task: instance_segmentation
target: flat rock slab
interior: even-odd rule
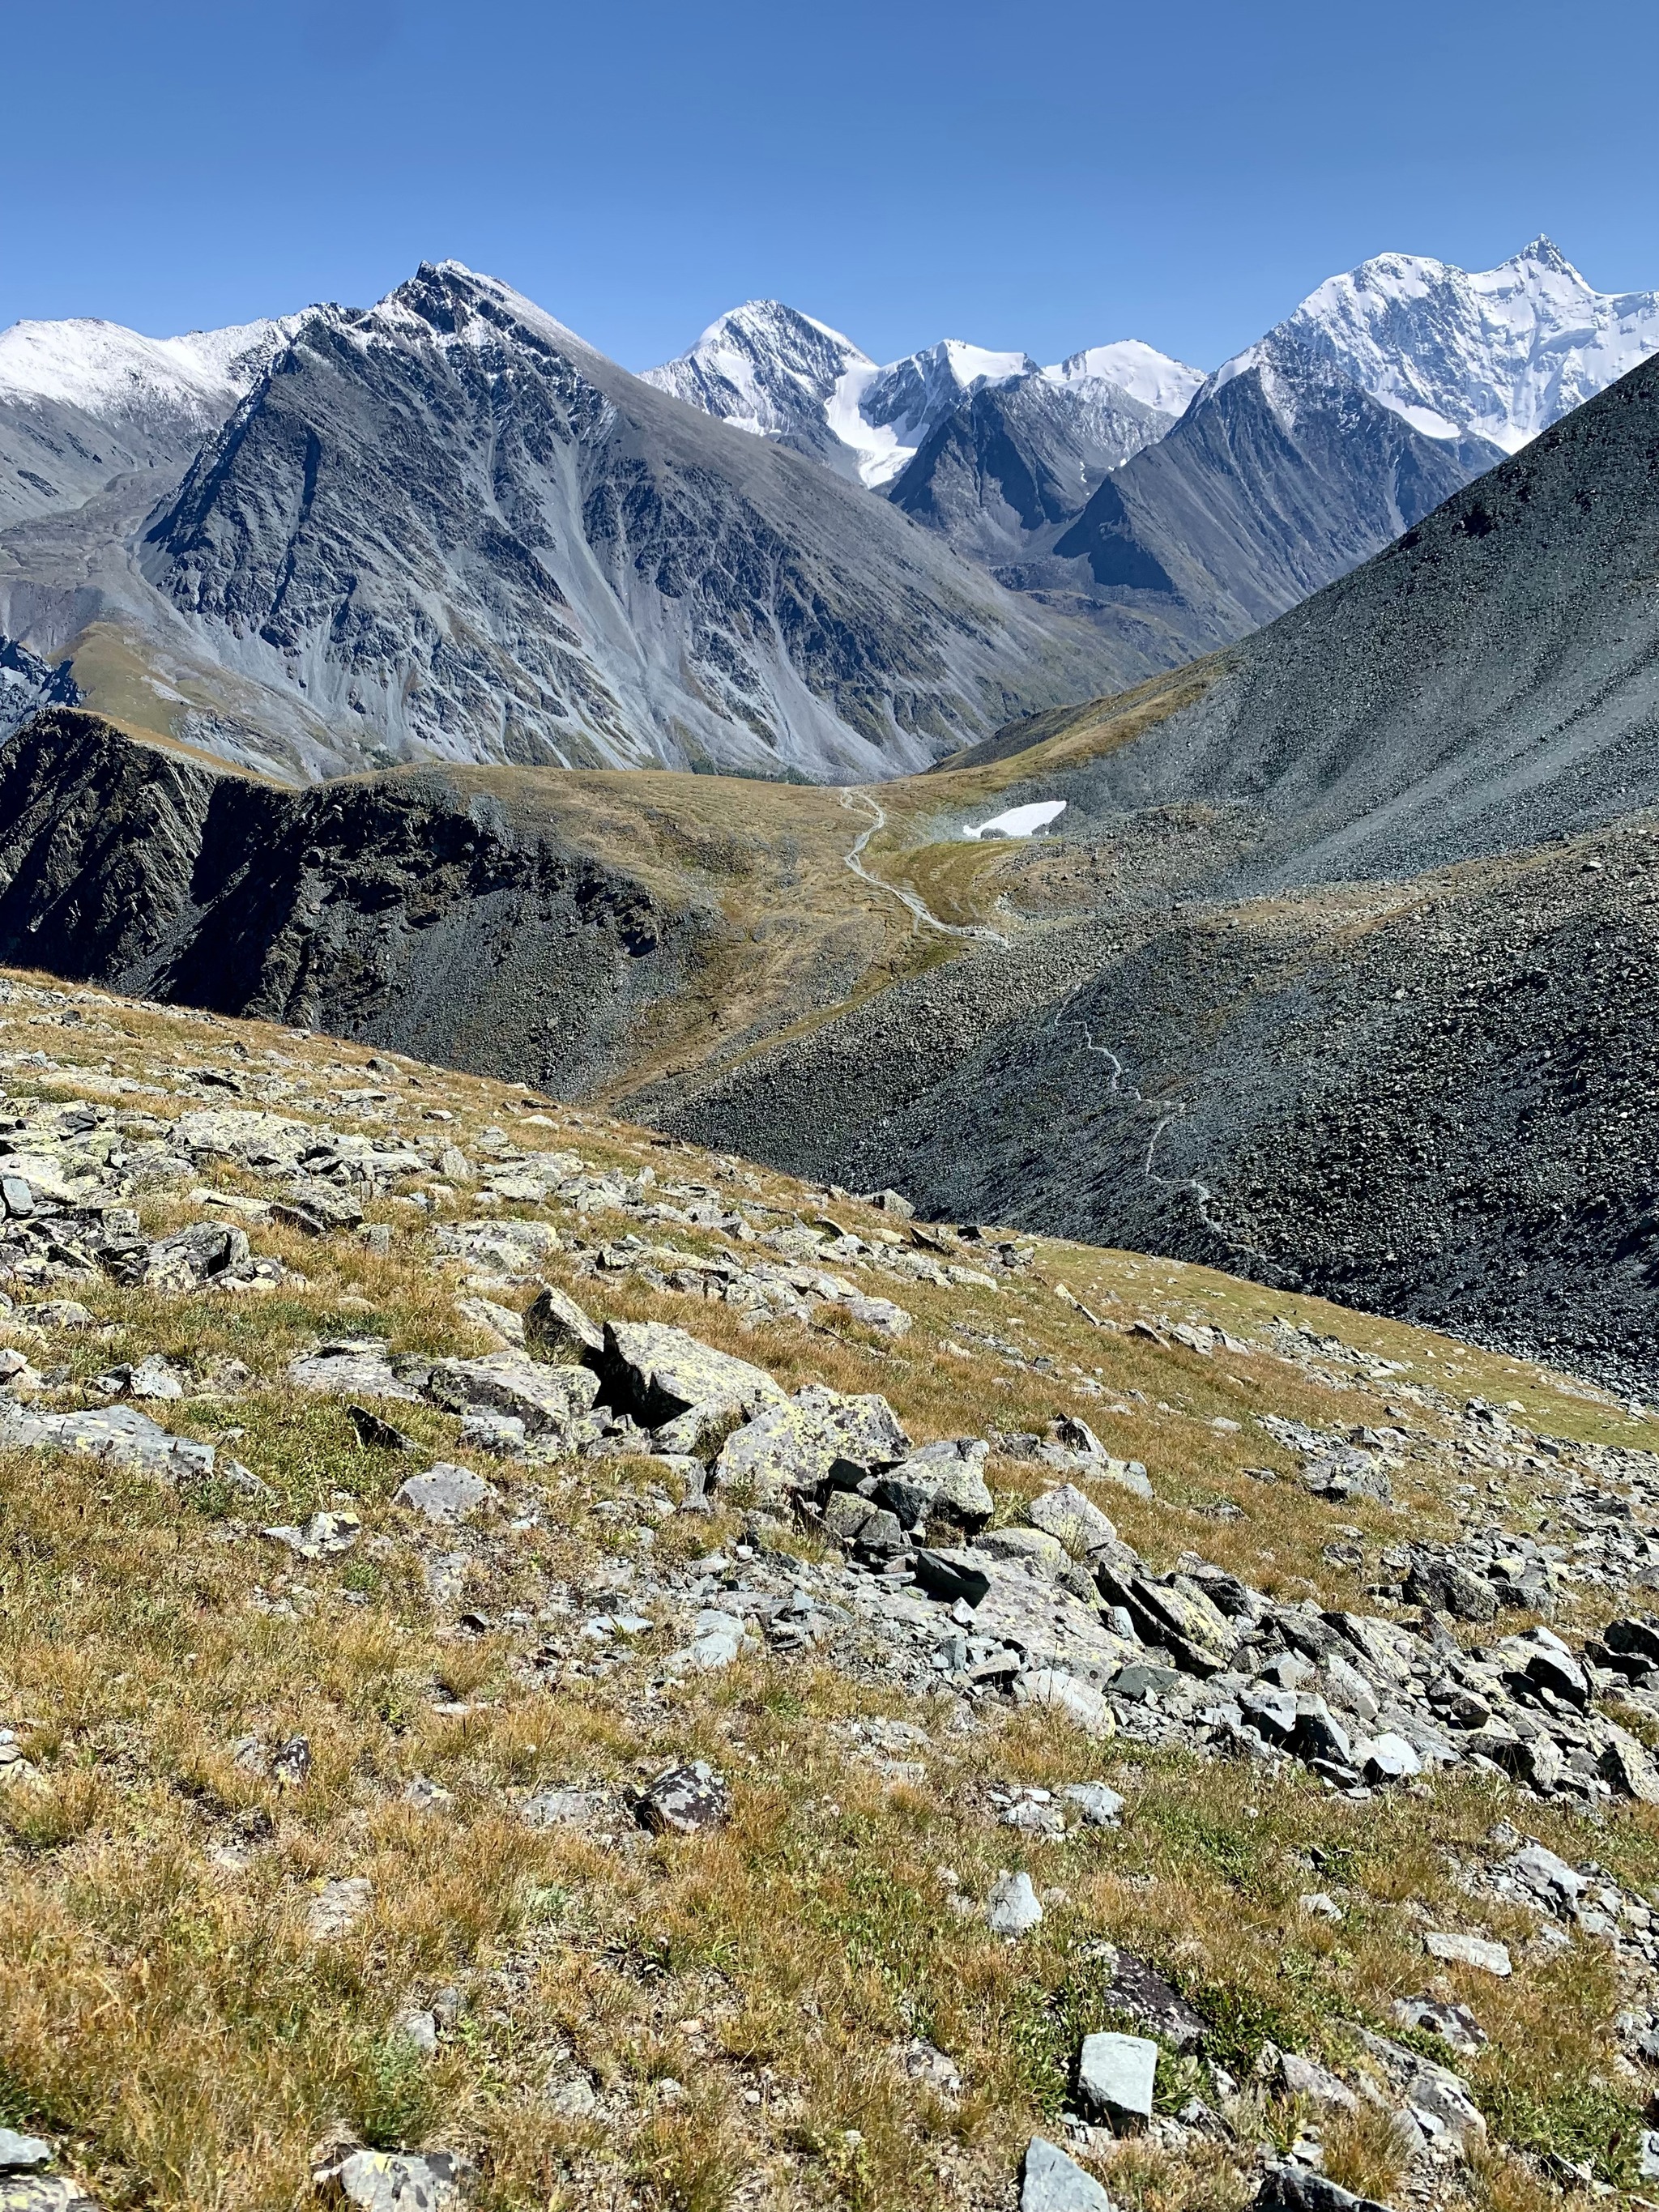
[[[1459,1933],[1431,1931],[1424,1936],[1425,1948],[1431,1956],[1444,1962],[1466,1966],[1501,1978],[1509,1976],[1512,1971],[1510,1954],[1504,1944]]]
[[[465,1519],[498,1495],[493,1486],[466,1468],[441,1461],[423,1474],[408,1478],[393,1494],[392,1504],[415,1512],[434,1525],[450,1525]]]
[[[33,2172],[50,2165],[54,2154],[51,2144],[38,2136],[23,2135],[8,2127],[0,2127],[0,2176]]]
[[[368,1913],[374,1901],[374,1885],[367,1877],[331,1878],[313,1899],[307,1915],[307,1932],[314,1941],[326,1941],[344,1934]]]
[[[171,1434],[137,1408],[125,1405],[70,1413],[37,1413],[8,1403],[0,1403],[0,1447],[29,1447],[82,1452],[145,1472],[173,1477],[211,1477],[216,1458],[212,1446]]]
[[[350,1511],[321,1511],[313,1514],[303,1526],[280,1525],[264,1528],[261,1533],[268,1540],[277,1543],[307,1561],[320,1562],[344,1556],[355,1546],[362,1528],[359,1516]]]
[[[349,1398],[379,1398],[418,1402],[418,1392],[396,1377],[388,1362],[384,1344],[325,1344],[318,1352],[293,1360],[288,1370],[289,1381],[301,1389]]]
[[[703,1343],[679,1328],[657,1323],[607,1323],[599,1364],[607,1402],[630,1414],[645,1428],[655,1430],[703,1403],[718,1401],[760,1406],[784,1401],[785,1394],[769,1375],[752,1364]]]
[[[1022,2180],[1019,2212],[1116,2212],[1105,2189],[1058,2147],[1042,2137],[1033,2137],[1027,2148]]]
[[[1151,2039],[1104,2031],[1084,2038],[1079,2065],[1079,2093],[1085,2108],[1116,2126],[1144,2123],[1151,2118],[1158,2046]]]

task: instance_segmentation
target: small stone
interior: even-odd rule
[[[1463,1965],[1502,1978],[1510,1976],[1513,1969],[1510,1953],[1504,1944],[1459,1933],[1434,1931],[1425,1934],[1423,1944],[1431,1955],[1446,1963]]]
[[[669,1664],[690,1667],[698,1672],[717,1672],[733,1663],[742,1653],[744,1632],[743,1621],[737,1616],[712,1608],[697,1615],[694,1641],[685,1649],[673,1655]]]
[[[346,1410],[359,1448],[412,1452],[419,1449],[414,1439],[366,1407],[353,1404]]]
[[[1354,2093],[1333,2073],[1300,2054],[1282,2051],[1279,2055],[1279,2081],[1285,2094],[1317,2106],[1352,2113],[1358,2111],[1358,2100]]]
[[[399,2013],[392,2021],[392,2034],[394,2040],[402,2042],[423,2056],[433,2056],[438,2049],[437,2021],[431,2011],[411,2008]]]
[[[1032,1527],[1055,1538],[1075,1559],[1087,1561],[1097,1554],[1115,1553],[1119,1541],[1115,1524],[1080,1489],[1070,1483],[1043,1493],[1027,1508],[1026,1517]]]
[[[1343,1917],[1342,1910],[1328,1893],[1303,1893],[1298,1899],[1298,1908],[1304,1915],[1340,1922]]]
[[[354,1547],[361,1533],[361,1518],[351,1511],[321,1511],[313,1514],[304,1526],[270,1526],[260,1532],[269,1540],[280,1544],[308,1561],[322,1561],[343,1556]]]
[[[1043,1911],[1027,1872],[1000,1871],[988,1898],[987,1917],[992,1934],[1012,1940],[1026,1934],[1043,1919]]]
[[[0,2173],[27,2172],[38,2170],[51,2163],[53,2154],[52,2146],[42,2138],[23,2135],[6,2127],[0,2127]]]
[[[270,1771],[279,1785],[287,1788],[301,1788],[309,1778],[313,1755],[308,1740],[301,1735],[295,1735],[286,1740],[271,1756]]]
[[[1115,2212],[1112,2202],[1104,2188],[1055,2145],[1042,2137],[1032,2137],[1024,2159],[1019,2212]]]
[[[1015,1688],[1018,1701],[1059,1711],[1092,1737],[1103,1738],[1115,1735],[1116,1723],[1112,1709],[1103,1693],[1077,1676],[1054,1669],[1036,1669],[1021,1677]]]
[[[1125,1808],[1125,1800],[1119,1793],[1103,1782],[1090,1782],[1066,1785],[1060,1793],[1062,1799],[1079,1808],[1084,1825],[1108,1827],[1116,1825]]]
[[[0,1197],[3,1198],[6,1212],[10,1216],[22,1218],[31,1215],[35,1211],[35,1194],[28,1181],[20,1176],[8,1175],[0,1178]]]
[[[307,1932],[314,1941],[328,1940],[344,1934],[368,1912],[374,1900],[374,1885],[367,1877],[344,1877],[330,1879],[313,1899],[307,1914]]]
[[[1425,1995],[1395,2001],[1393,2008],[1395,2017],[1403,2026],[1437,2035],[1453,2051],[1473,2055],[1485,2046],[1488,2039],[1472,2014],[1462,2005],[1437,2001]]]
[[[449,1809],[455,1802],[453,1793],[424,1776],[417,1774],[406,1784],[402,1794],[403,1802],[418,1810],[437,1812]]]
[[[325,2205],[356,2208],[354,2212],[445,2212],[458,2201],[458,2161],[450,2153],[429,2152],[422,2154],[356,2150],[313,2176],[317,2194]]]
[[[910,2079],[942,2095],[954,2097],[961,2094],[963,2084],[961,2071],[954,2060],[926,2039],[917,2037],[906,2046],[902,2057],[906,2074]]]
[[[692,1835],[725,1824],[730,1815],[730,1799],[722,1780],[708,1764],[700,1760],[670,1767],[635,1799],[635,1809],[641,1822],[654,1832]]]
[[[545,2096],[549,2109],[558,2117],[568,2121],[579,2121],[590,2118],[599,2108],[599,2097],[589,2076],[579,2074],[569,2076],[550,2086]]]
[[[1384,1732],[1355,1748],[1354,1758],[1367,1780],[1375,1784],[1394,1782],[1416,1776],[1421,1770],[1421,1759],[1407,1740],[1396,1733]],[[1363,1764],[1359,1756],[1363,1749]]]
[[[493,1486],[469,1469],[454,1463],[440,1462],[422,1474],[408,1478],[393,1494],[392,1504],[416,1513],[433,1525],[450,1525],[465,1519],[497,1495]]]
[[[1084,2106],[1119,2130],[1146,2123],[1152,2113],[1158,2045],[1148,2038],[1115,2033],[1098,2033],[1084,2038],[1079,2065],[1079,2094]]]
[[[566,1787],[538,1791],[525,1801],[520,1815],[529,1826],[542,1828],[584,1826],[592,1818],[593,1802],[587,1792],[578,1788]]]

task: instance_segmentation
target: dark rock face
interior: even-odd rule
[[[530,1075],[555,1090],[585,1089],[611,1072],[635,1018],[679,984],[717,917],[665,908],[644,884],[583,854],[557,851],[485,797],[462,798],[439,772],[354,781],[294,795],[126,741],[95,717],[65,709],[38,716],[0,757],[0,957],[149,995],[366,1037],[453,1065]]]
[[[1018,588],[1073,592],[1111,605],[1121,592],[1152,592],[1176,602],[1189,653],[1225,643],[1269,621],[1370,556],[1502,457],[1480,438],[1431,441],[1340,375],[1280,339],[1260,349],[1262,360],[1223,385],[1206,386],[1169,434],[1106,479],[1072,523],[999,574]]]
[[[888,495],[915,520],[986,564],[1009,587],[1087,614],[1109,635],[1182,660],[1242,637],[1365,561],[1500,459],[1500,449],[1477,436],[1432,441],[1287,335],[1277,334],[1255,349],[1255,363],[1224,382],[1211,380],[1175,424],[1127,397],[1086,419],[1041,376],[974,393],[939,425]]]
[[[36,713],[48,706],[78,704],[79,694],[67,663],[53,665],[14,641],[0,638],[0,741],[9,736]]]
[[[1036,534],[1074,519],[1107,475],[1166,433],[1174,419],[1118,391],[1084,407],[1073,392],[1039,374],[973,392],[937,428],[889,489],[889,498],[912,519],[948,538],[959,550],[994,564],[1019,558]]]

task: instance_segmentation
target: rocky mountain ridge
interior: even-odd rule
[[[993,727],[1017,696],[1053,701],[1085,670],[1134,665],[1136,654],[1017,598],[823,471],[709,421],[632,379],[508,289],[450,264],[425,270],[372,311],[317,310],[303,319],[275,364],[158,501],[154,477],[127,473],[77,510],[0,532],[0,626],[54,659],[68,652],[94,703],[117,696],[124,719],[277,775],[313,775],[406,757],[633,765],[653,762],[834,779],[922,764],[971,730]]]

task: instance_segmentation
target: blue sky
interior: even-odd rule
[[[1659,9],[1613,0],[1374,9],[1292,0],[1152,9],[1104,0],[839,1],[812,10],[749,0],[278,0],[255,8],[236,0],[0,0],[6,120],[0,147],[0,319],[98,313],[157,334],[292,309],[319,297],[366,304],[428,258],[453,256],[513,282],[605,350],[637,369],[682,349],[719,310],[753,295],[777,295],[841,327],[881,359],[948,334],[1052,359],[1083,345],[1136,335],[1207,368],[1256,336],[1324,276],[1390,246],[1486,267],[1544,228],[1602,289],[1659,286],[1659,191],[1646,114],[1659,58]]]

